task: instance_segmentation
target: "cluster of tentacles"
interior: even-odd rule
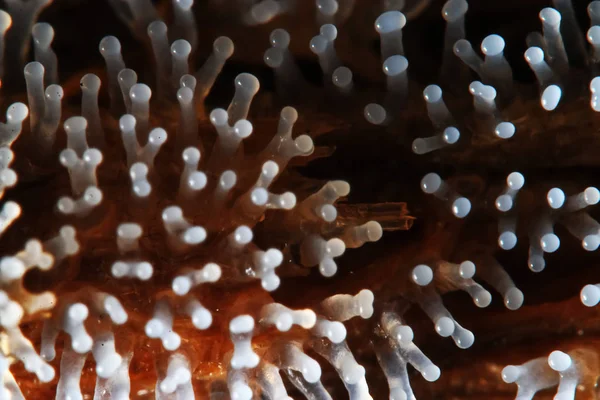
[[[26,101],[9,104],[0,132],[0,231],[3,245],[0,263],[1,399],[39,398],[43,385],[56,385],[56,399],[124,399],[154,395],[158,399],[192,399],[223,395],[233,399],[287,399],[290,386],[308,399],[332,399],[328,382],[321,379],[324,360],[338,373],[351,400],[373,399],[363,367],[346,341],[346,320],[371,318],[367,340],[388,383],[390,400],[415,399],[409,380],[409,363],[428,381],[436,381],[442,372],[413,342],[414,334],[404,314],[414,303],[428,315],[440,337],[451,337],[459,348],[471,348],[476,336],[457,321],[442,303],[442,294],[460,290],[467,292],[477,307],[488,307],[493,297],[475,278],[497,291],[510,311],[520,308],[525,298],[488,246],[466,245],[460,259],[445,260],[435,251],[410,259],[409,272],[390,277],[381,300],[370,289],[308,301],[310,308],[292,309],[274,301],[271,295],[287,279],[306,275],[313,266],[327,279],[338,272],[338,258],[349,250],[380,240],[389,220],[374,212],[360,213],[338,203],[351,192],[349,183],[339,180],[317,183],[299,176],[288,164],[317,157],[312,137],[293,133],[300,116],[294,106],[283,107],[275,124],[248,121],[253,99],[260,89],[259,79],[247,72],[235,77],[235,93],[228,107],[205,110],[205,100],[234,49],[233,41],[223,36],[214,39],[212,53],[197,71],[189,70],[199,39],[191,1],[173,0],[169,27],[149,0],[110,0],[115,12],[138,40],[152,48],[154,82],[139,83],[137,72],[125,65],[120,40],[106,35],[98,45],[105,62],[105,79],[89,72],[80,79],[81,103],[75,110],[63,103],[65,93],[58,80],[58,59],[52,48],[54,29],[37,19],[50,0],[6,0],[6,11],[0,11],[1,79],[5,89],[25,83]],[[498,152],[498,143],[518,141],[525,112],[519,87],[504,56],[504,38],[492,33],[481,42],[482,59],[465,38],[466,0],[448,0],[442,10],[446,31],[440,86],[430,83],[422,92],[432,135],[411,137],[408,146],[416,156],[429,157],[468,144]],[[309,87],[290,49],[290,33],[275,28],[263,58],[273,72],[278,93],[291,98],[297,90],[321,90],[341,105],[363,103],[365,120],[390,132],[402,129],[415,90],[403,44],[403,27],[421,8],[399,11],[403,4],[390,2],[374,22],[380,41],[386,88],[372,103],[357,97],[352,69],[344,65],[335,48],[339,25],[350,17],[354,1],[316,1],[319,30],[309,44],[323,72],[323,89]],[[557,251],[561,244],[554,225],[561,224],[591,252],[600,247],[600,224],[585,210],[600,200],[597,188],[547,188],[545,198],[534,198],[523,173],[510,171],[504,188],[494,188],[490,211],[498,215],[498,246],[504,250],[514,249],[522,230],[529,238],[529,268],[536,273],[546,268],[545,254]],[[588,9],[592,27],[586,32],[590,50],[585,47],[570,0],[555,0],[555,7],[541,10],[542,33],[529,34],[524,56],[539,83],[539,112],[552,112],[579,94],[584,69],[593,111],[599,111],[600,80],[594,76],[600,61],[600,1],[591,2]],[[573,349],[503,369],[502,379],[519,384],[518,400],[530,399],[539,390],[558,385],[557,399],[573,399],[581,384],[591,388],[598,361],[589,349]],[[421,179],[422,203],[433,201],[442,219],[466,219],[488,206],[432,171]],[[263,24],[295,10],[291,1],[264,0],[248,6],[240,2],[234,8],[247,25]],[[580,294],[586,307],[600,302],[600,285],[587,285]],[[396,229],[407,211],[399,205],[383,214],[394,214]],[[446,85],[455,100],[447,107],[441,89]],[[29,64],[28,46],[31,38],[34,46]]]

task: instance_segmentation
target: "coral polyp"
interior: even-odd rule
[[[567,0],[540,5],[533,15],[537,28],[518,44],[510,29],[521,30],[499,17],[489,26],[476,19],[485,13],[477,1],[451,0],[440,2],[323,0],[308,4],[286,0],[214,2],[121,0],[83,4],[44,0],[6,0],[0,15],[0,90],[6,117],[0,131],[0,399],[320,399],[480,398],[500,393],[513,397],[509,382],[518,384],[517,400],[532,399],[540,390],[556,391],[555,399],[593,398],[599,370],[593,308],[600,300],[600,285],[555,275],[555,265],[579,264],[600,247],[600,224],[593,215],[600,193],[587,167],[595,166],[597,102],[600,2],[592,0],[587,9],[591,27],[584,36],[575,6]],[[73,35],[71,11],[101,15],[103,23],[87,27],[92,37]],[[543,271],[556,279],[545,287],[526,278]],[[425,44],[442,31],[433,53]],[[521,352],[511,349],[524,344],[533,348]]]

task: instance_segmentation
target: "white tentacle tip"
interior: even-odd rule
[[[448,0],[444,5],[442,9],[442,15],[445,20],[449,22],[453,22],[464,16],[468,10],[468,4],[466,0]]]
[[[360,316],[364,319],[368,319],[372,316],[374,311],[373,304],[374,300],[374,296],[373,292],[367,289],[362,289],[355,297],[355,298],[359,307],[359,312]]]
[[[372,124],[376,125],[380,125],[384,124],[387,119],[387,113],[385,109],[380,105],[375,103],[371,103],[366,105],[364,109],[364,115],[366,120]]]
[[[181,337],[176,333],[172,331],[170,331],[163,335],[161,338],[162,343],[164,348],[169,351],[173,351],[179,348],[179,347],[181,343]]]
[[[435,365],[431,364],[422,371],[421,372],[422,377],[429,382],[433,382],[438,380],[441,375],[441,372],[440,368]]]
[[[467,330],[463,330],[460,334],[453,338],[457,346],[458,347],[462,349],[466,349],[470,348],[473,344],[475,340],[475,336],[474,335],[471,331]]]
[[[230,38],[225,36],[221,36],[216,39],[213,43],[213,53],[221,60],[225,60],[229,58],[233,55],[234,49],[234,43]]]
[[[414,337],[414,333],[412,329],[407,325],[397,325],[392,329],[390,333],[395,340],[401,343],[407,344],[413,341]]]
[[[594,234],[590,235],[586,235],[582,241],[582,247],[587,251],[593,251],[597,250],[600,245],[600,235]]]
[[[182,237],[183,242],[189,245],[194,245],[202,243],[206,239],[207,235],[206,231],[203,227],[197,226],[192,226],[185,231]]]
[[[423,177],[421,181],[421,188],[423,192],[428,194],[432,194],[438,191],[442,185],[442,179],[438,174],[434,173],[429,173]]]
[[[405,26],[407,21],[405,15],[399,11],[386,11],[378,17],[375,22],[375,28],[378,33],[383,34],[390,33],[397,30],[401,29]]]
[[[521,375],[521,371],[519,367],[514,365],[510,365],[503,368],[501,375],[502,375],[502,380],[506,383],[513,383],[517,381]]]
[[[409,65],[408,61],[405,56],[398,55],[394,55],[387,58],[384,62],[382,68],[384,73],[388,76],[396,76],[406,71]]]
[[[24,121],[27,117],[29,113],[28,107],[22,103],[18,102],[10,105],[6,113],[7,121],[11,123],[20,123]]]
[[[555,85],[549,85],[543,92],[541,98],[541,104],[543,108],[547,111],[553,111],[558,105],[562,96],[562,90],[559,86]]]
[[[519,309],[522,305],[524,301],[524,295],[522,291],[515,287],[513,287],[506,292],[504,296],[504,303],[506,307],[510,310],[515,310]]]
[[[600,301],[600,288],[596,285],[588,284],[581,290],[580,297],[581,301],[585,306],[589,307],[593,307],[597,305]]]
[[[501,122],[496,126],[495,131],[495,135],[499,138],[504,139],[508,139],[514,136],[516,129],[514,125],[510,122]]]
[[[120,366],[122,362],[122,358],[118,353],[113,353],[97,363],[96,370],[97,375],[102,378],[111,378]]]
[[[597,204],[600,200],[600,192],[597,188],[593,187],[589,187],[584,190],[583,196],[584,194],[584,200],[587,205],[593,205]]]
[[[180,296],[186,295],[191,290],[192,286],[192,279],[187,276],[178,276],[173,279],[172,285],[172,289],[174,293]]]
[[[547,196],[547,201],[549,206],[553,209],[557,209],[561,208],[564,204],[566,198],[564,192],[559,188],[553,188],[548,191],[546,198]]]
[[[470,212],[471,210],[471,203],[467,198],[463,197],[458,197],[452,204],[452,213],[458,218],[463,218],[467,216]]]
[[[413,268],[411,275],[411,278],[413,282],[420,286],[426,286],[433,281],[433,271],[428,265],[420,264]]]
[[[476,268],[475,264],[471,261],[467,260],[468,261],[463,261],[459,266],[459,273],[462,279],[471,279],[475,275],[476,269]]]
[[[503,38],[497,34],[493,34],[488,36],[482,41],[481,46],[481,50],[484,55],[489,56],[493,56],[501,54],[503,51],[505,46],[505,42]]]
[[[491,293],[486,290],[484,290],[480,292],[475,296],[474,295],[473,301],[476,306],[480,308],[484,308],[488,307],[491,303],[492,299],[492,297]]]
[[[235,381],[231,386],[230,390],[231,400],[251,400],[253,396],[253,391],[248,385],[243,382],[239,381]]]
[[[511,172],[507,177],[507,181],[506,179],[507,185],[508,187],[513,190],[519,190],[523,187],[525,183],[525,179],[523,175],[519,172]]]
[[[560,12],[555,9],[550,7],[545,7],[547,8],[542,9],[539,14],[539,18],[543,21],[541,22],[547,23],[553,26],[559,26],[562,18]]]
[[[173,42],[170,49],[172,55],[176,58],[180,59],[184,59],[188,57],[192,51],[192,47],[190,43],[186,40],[182,39],[178,39]]]
[[[122,305],[116,297],[108,295],[104,300],[104,308],[106,312],[107,312],[114,324],[121,325],[128,321],[128,315]]]
[[[504,250],[510,250],[514,248],[516,246],[517,242],[517,237],[515,233],[510,231],[505,231],[500,234],[498,238],[498,246]]]
[[[347,331],[345,327],[342,322],[336,321],[323,321],[316,324],[325,324],[326,326],[324,330],[325,335],[331,342],[336,344],[340,343],[345,340],[347,335]]]
[[[0,31],[3,35],[12,25],[12,19],[9,13],[3,10],[0,10]]]
[[[540,240],[540,244],[542,248],[543,251],[547,253],[552,253],[556,251],[557,251],[560,246],[560,240],[556,234],[552,233],[546,233],[548,234],[544,234]]]
[[[451,318],[447,317],[440,317],[435,323],[435,329],[438,334],[443,337],[447,337],[453,334],[455,330],[455,324],[453,320]]]
[[[105,36],[100,42],[99,49],[101,53],[104,57],[120,54],[121,50],[121,45],[119,41],[116,37],[112,36]]]
[[[548,364],[554,371],[562,372],[566,370],[571,366],[572,362],[571,357],[567,354],[561,351],[555,350],[549,355],[548,360]]]
[[[249,333],[253,331],[255,322],[253,318],[249,315],[242,315],[231,319],[229,327],[231,334],[236,334]]]

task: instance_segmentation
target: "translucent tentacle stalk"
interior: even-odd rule
[[[345,228],[340,238],[345,244],[345,248],[358,248],[369,242],[375,242],[382,238],[383,233],[383,229],[379,223],[375,221],[371,221],[358,226]]]
[[[266,159],[272,159],[278,164],[281,169],[285,168],[290,160],[294,157],[299,156],[307,156],[313,153],[314,147],[312,139],[307,135],[301,135],[293,139],[292,136],[292,130],[298,118],[298,112],[292,107],[284,107],[281,112],[277,132],[275,136],[263,152],[261,158]]]
[[[157,19],[157,12],[151,0],[108,0],[117,15],[129,28],[133,34],[139,38],[143,38],[144,31],[149,24]]]
[[[321,236],[315,235],[309,235],[303,241],[300,250],[300,263],[308,267],[319,266],[319,270],[322,275],[326,277],[330,277],[336,274],[337,270],[337,265],[333,259],[344,254],[346,248],[344,243],[341,239],[335,238],[328,240],[323,239]]]
[[[234,45],[230,38],[223,36],[216,39],[213,43],[213,51],[203,65],[195,74],[198,83],[195,90],[195,94],[197,99],[201,100],[205,98],[212,87],[218,75],[221,71],[227,59],[231,57],[234,51]]]
[[[397,99],[404,102],[408,95],[408,76],[407,71],[409,63],[405,57],[400,55],[393,55],[386,59],[383,64],[383,71],[387,77],[387,87],[388,93],[392,94],[394,99]]]
[[[15,202],[11,201],[5,202],[0,210],[0,237],[10,226],[17,219],[18,219],[21,214],[21,208],[19,204]]]
[[[121,53],[121,45],[118,39],[113,36],[106,36],[101,41],[99,45],[99,50],[105,61],[106,65],[109,84],[108,88],[109,92],[112,112],[116,114],[124,110],[124,105],[123,103],[118,80],[118,75],[121,70],[125,69],[125,65]]]
[[[454,43],[453,50],[455,55],[466,65],[472,70],[480,76],[482,75],[482,66],[483,62],[479,56],[475,52],[470,42],[464,39],[460,39]]]
[[[507,383],[516,383],[518,388],[516,400],[532,400],[536,392],[548,388],[558,385],[559,375],[550,368],[546,357],[541,357],[529,361],[521,365],[510,365],[505,367],[502,371],[502,379]]]
[[[10,147],[14,141],[18,138],[21,133],[23,121],[26,119],[29,114],[29,110],[25,104],[21,103],[13,103],[8,108],[6,112],[6,118],[7,122],[3,124],[0,124],[0,147]]]
[[[194,288],[204,283],[212,283],[218,281],[221,276],[221,268],[216,263],[208,263],[201,269],[197,270],[185,271],[185,273],[179,275],[173,280],[172,287],[173,291],[179,296],[183,296],[189,293]]]
[[[145,324],[145,332],[148,337],[153,338],[160,338],[165,349],[169,351],[173,351],[179,348],[181,342],[181,338],[173,329],[173,314],[167,300],[161,299],[155,305],[153,317]]]
[[[182,152],[182,156],[184,163],[184,168],[181,175],[178,195],[184,200],[193,199],[196,194],[206,186],[207,180],[207,175],[197,169],[201,156],[200,151],[194,147],[188,147]]]
[[[167,32],[167,25],[162,21],[158,20],[149,24],[147,28],[147,33],[150,39],[154,57],[154,64],[156,67],[156,85],[159,98],[162,98],[168,93],[170,85],[169,81],[171,73],[170,50]]]
[[[62,99],[64,95],[63,89],[58,85],[48,85],[45,91],[45,112],[39,128],[39,134],[36,143],[41,147],[42,158],[46,158],[52,154],[52,149],[56,139],[56,133],[59,127],[62,113]]]
[[[183,249],[188,247],[188,246],[200,244],[206,239],[207,233],[203,227],[199,226],[195,226],[190,223],[183,217],[183,213],[181,208],[176,206],[171,206],[163,209],[162,218],[165,229],[169,236],[169,242],[174,249]]]
[[[82,102],[81,115],[87,120],[89,131],[89,141],[91,146],[96,148],[103,149],[106,147],[106,142],[104,136],[104,131],[102,125],[98,103],[98,94],[100,89],[101,83],[100,79],[95,74],[87,74],[81,79],[80,84],[82,92]]]
[[[57,208],[59,212],[65,215],[75,215],[78,217],[84,217],[88,215],[102,202],[103,194],[101,190],[94,186],[89,186],[77,200],[67,196],[60,198],[57,203]]]
[[[293,325],[298,325],[305,329],[310,329],[314,327],[317,318],[315,313],[311,309],[293,310],[288,308],[278,303],[271,303],[262,307],[260,316],[261,315],[259,323],[263,326],[267,327],[272,325],[282,332],[286,332],[290,330]]]
[[[478,273],[481,278],[495,289],[499,293],[503,296],[505,306],[510,310],[515,310],[521,307],[524,300],[524,296],[521,290],[519,290],[503,267],[492,257],[488,257],[479,263]]]
[[[365,369],[362,365],[358,364],[348,346],[345,342],[338,344],[332,344],[331,342],[323,340],[311,341],[312,348],[319,354],[325,358],[334,368],[342,380],[345,386],[351,400],[372,400],[365,377]]]
[[[198,34],[195,19],[192,8],[195,0],[173,0],[174,24],[175,30],[173,34],[174,38],[183,39],[190,43],[192,52],[197,48]]]
[[[353,73],[349,68],[344,66],[340,66],[333,71],[331,79],[335,87],[343,94],[348,94],[352,92],[353,86]]]
[[[50,24],[46,23],[38,23],[33,26],[32,33],[34,48],[34,55],[35,61],[39,62],[44,66],[45,72],[44,81],[49,84],[58,84],[58,66],[56,54],[51,47],[52,42],[54,38],[54,30]]]
[[[245,23],[249,25],[258,25],[267,23],[279,15],[287,11],[289,2],[288,0],[260,0],[250,7],[250,9],[244,16]]]
[[[235,79],[235,94],[227,110],[227,112],[229,119],[228,123],[233,126],[237,121],[247,118],[252,99],[258,91],[260,86],[258,79],[253,75],[246,73],[241,73]]]
[[[45,7],[46,8],[53,0],[33,0],[29,1],[15,0],[8,0],[4,3],[12,19],[12,24],[6,35],[6,47],[4,53],[5,59],[4,61],[5,73],[10,79],[4,81],[8,86],[17,87],[21,84],[22,80],[16,78],[22,75],[22,71],[30,46],[30,42],[32,29],[38,17]]]
[[[181,112],[180,121],[177,137],[178,147],[182,148],[198,143],[198,125],[194,97],[194,93],[193,89],[187,87],[183,87],[177,90],[177,99],[179,103]]]
[[[268,362],[261,362],[257,369],[257,382],[263,392],[273,399],[290,400],[293,398],[289,397],[279,372],[279,368]],[[238,397],[242,400],[250,400],[252,397]]]
[[[553,8],[548,7],[541,10],[539,14],[539,17],[542,23],[544,40],[547,46],[549,60],[552,67],[561,75],[568,73],[569,65],[564,43],[560,29],[562,17],[560,12]]]
[[[458,40],[465,39],[465,16],[468,10],[468,4],[466,0],[447,0],[442,9],[442,15],[446,23],[444,38],[444,43],[443,60],[441,70],[442,80],[449,81],[456,78],[456,76],[460,76],[461,66],[460,62],[454,54],[453,47]]]
[[[80,381],[86,359],[86,356],[78,353],[69,348],[65,348],[61,357],[60,370],[61,372],[59,381],[57,387],[57,397],[62,398],[83,399],[80,386]]]
[[[512,69],[503,55],[505,44],[504,40],[500,35],[493,34],[485,37],[481,44],[481,51],[485,56],[484,61],[481,67],[482,77],[485,81],[489,81],[490,84],[498,88],[504,97],[512,95],[513,78]]]
[[[137,73],[131,69],[125,68],[119,72],[118,77],[117,77],[121,91],[122,96],[125,107],[127,113],[132,113],[132,102],[130,96],[130,92],[132,87],[136,84],[138,80]]]
[[[562,16],[563,22],[561,32],[569,60],[575,64],[581,66],[586,64],[586,50],[581,29],[577,21],[572,2],[571,0],[553,0],[553,5]]]
[[[150,100],[152,95],[152,91],[147,85],[138,83],[132,86],[130,90],[129,95],[131,102],[132,115],[136,118],[136,133],[138,142],[143,142],[144,141],[149,130],[149,118]]]
[[[289,49],[290,41],[290,35],[285,29],[276,29],[271,32],[269,39],[271,47],[265,51],[263,58],[267,66],[271,67],[274,71],[278,93],[287,96],[293,96],[293,88],[297,87],[303,83],[304,79],[300,70],[292,54]]]
[[[69,148],[62,151],[59,158],[61,164],[68,169],[71,185],[72,193],[77,196],[82,194],[89,186],[98,187],[96,170],[103,160],[103,155],[98,149],[88,149],[84,151],[81,159],[74,150]]]
[[[551,368],[559,373],[560,377],[556,395],[555,398],[563,400],[574,400],[580,377],[577,360],[572,357],[568,354],[557,350],[551,353],[548,357],[548,363]]]
[[[450,204],[452,213],[458,218],[463,218],[467,216],[471,209],[471,202],[466,198],[461,196],[457,193],[436,174],[434,173],[426,174],[421,181],[421,188],[425,193],[434,195],[436,197]]]
[[[337,34],[337,28],[331,24],[326,24],[320,27],[320,34],[312,38],[310,42],[310,48],[312,52],[318,56],[320,66],[326,83],[330,81],[333,71],[339,66],[340,62],[337,56],[334,45]]]
[[[343,322],[355,317],[359,316],[364,319],[370,318],[373,314],[373,308],[374,294],[369,290],[363,289],[356,295],[341,294],[332,296],[322,301],[321,305],[324,315],[334,320]]]
[[[217,131],[218,137],[210,156],[208,163],[208,169],[212,171],[219,171],[223,169],[227,166],[236,166],[238,160],[242,155],[240,150],[242,145],[242,141],[250,136],[253,131],[253,126],[248,120],[244,119],[239,120],[232,126],[229,125],[229,113],[223,109],[215,109],[210,114],[210,121]]]
[[[595,26],[600,25],[600,2],[596,0],[597,1],[591,1],[588,5],[587,10],[591,23],[592,26]]]
[[[191,393],[188,393],[191,388],[192,372],[188,358],[180,353],[174,353],[169,358],[167,369],[164,377],[157,382],[157,388],[159,392],[166,394],[175,393],[178,398],[194,399],[193,389]]]
[[[4,84],[5,67],[4,64],[6,59],[8,59],[5,53],[7,48],[6,43],[7,32],[12,25],[12,19],[9,13],[3,10],[0,10],[0,82],[3,86]]]
[[[41,121],[45,113],[44,73],[44,68],[42,64],[36,61],[28,63],[25,67],[24,72],[27,89],[27,95],[30,112],[30,126],[32,132],[38,132]]]
[[[254,319],[248,315],[241,315],[231,320],[229,326],[230,333],[234,348],[233,355],[231,359],[230,364],[233,369],[254,368],[258,365],[260,359],[258,355],[253,351],[251,341],[254,328]]]
[[[275,272],[276,268],[280,266],[283,261],[283,255],[281,251],[276,249],[269,249],[266,251],[255,251],[252,256],[252,268],[249,275],[261,280],[261,286],[267,291],[272,291],[278,288],[280,284],[280,279]]]
[[[170,48],[172,58],[171,79],[171,83],[172,87],[177,88],[179,84],[180,79],[183,75],[188,74],[189,70],[188,59],[191,53],[192,47],[188,41],[180,39],[173,42]]]
[[[515,208],[515,204],[518,192],[521,190],[526,180],[520,172],[513,172],[507,176],[506,182],[507,184],[505,190],[495,199],[495,208],[503,214],[499,218],[498,228],[499,232],[498,243],[501,248],[505,250],[513,249],[517,243],[516,228],[517,220]]]
[[[412,143],[412,151],[416,154],[420,155],[429,153],[457,143],[460,138],[460,132],[456,127],[451,126],[446,128],[439,134],[428,137],[415,139]]]
[[[375,29],[380,36],[381,42],[381,55],[383,61],[394,55],[404,55],[404,51],[402,39],[402,30],[406,24],[406,17],[400,11],[387,11],[380,15],[375,22]]]
[[[9,168],[14,160],[14,153],[7,147],[0,147],[0,199],[2,198],[6,189],[14,186],[17,182],[18,177],[16,173],[13,169]]]
[[[129,367],[133,354],[129,353],[122,357],[122,361],[110,378],[103,378],[99,376],[97,377],[94,395],[94,399],[100,398],[109,393],[110,398],[118,400],[125,400],[129,398],[131,389],[131,385],[129,373]]]

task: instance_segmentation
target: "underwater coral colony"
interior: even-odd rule
[[[173,0],[165,21],[151,0],[109,0],[115,14],[129,27],[132,35],[152,49],[154,80],[140,83],[136,71],[125,66],[120,39],[106,35],[98,45],[105,62],[105,80],[90,72],[79,78],[81,102],[75,111],[63,102],[68,86],[61,87],[52,26],[36,19],[53,0],[5,0],[0,16],[0,50],[3,97],[8,100],[11,87],[26,87],[26,102],[14,102],[6,108],[6,123],[0,126],[0,251],[1,399],[130,399],[291,399],[289,395],[321,400],[335,398],[324,370],[336,371],[347,391],[346,398],[357,400],[388,397],[387,389],[368,383],[366,369],[354,355],[370,352],[388,382],[390,400],[415,399],[409,380],[410,365],[427,381],[437,381],[442,372],[414,343],[415,335],[404,316],[407,308],[368,289],[321,298],[312,308],[293,309],[274,301],[272,296],[286,278],[316,266],[323,277],[334,279],[344,252],[380,240],[385,230],[384,220],[349,217],[337,201],[350,193],[350,183],[338,179],[314,189],[286,166],[315,157],[312,137],[293,133],[299,112],[289,105],[281,109],[276,130],[259,150],[243,145],[259,134],[247,118],[261,83],[252,73],[240,73],[235,79],[235,93],[228,107],[205,111],[205,100],[235,47],[229,37],[214,37],[213,50],[199,70],[189,70],[202,33],[195,21],[193,0]],[[492,144],[518,139],[521,116],[512,103],[519,91],[504,53],[505,40],[492,33],[481,42],[482,58],[465,37],[466,0],[448,0],[440,11],[446,23],[441,76],[474,74],[460,96],[469,102],[459,115],[446,106],[441,87],[433,84],[414,92],[403,47],[403,28],[429,1],[402,13],[403,2],[372,2],[382,10],[373,25],[380,38],[380,52],[387,89],[379,103],[362,104],[365,120],[387,131],[396,129],[406,103],[423,96],[431,135],[414,139],[410,148],[415,155],[443,152],[470,141]],[[600,59],[600,0],[587,5],[592,27],[583,36],[570,0],[557,0],[539,12],[541,32],[530,33],[524,57],[539,83],[538,108],[549,114],[571,99],[573,77],[588,74],[590,112],[600,111],[600,77],[593,76]],[[419,306],[431,320],[438,335],[451,338],[461,350],[473,346],[475,335],[457,322],[442,303],[442,294],[459,290],[467,292],[477,307],[488,307],[492,296],[476,279],[500,293],[508,310],[520,309],[525,297],[502,266],[493,258],[475,251],[465,259],[452,262],[436,258],[411,265],[406,275],[394,277],[397,296]],[[555,186],[537,203],[535,217],[518,220],[519,197],[527,196],[526,176],[518,171],[506,171],[506,185],[494,195],[498,218],[498,247],[509,251],[517,246],[517,225],[528,224],[530,270],[538,272],[545,268],[544,255],[561,247],[554,225],[561,224],[590,252],[600,247],[600,225],[585,210],[600,201],[600,192],[592,186],[568,195]],[[557,386],[556,400],[574,399],[577,392],[589,390],[590,356],[584,349],[557,349],[549,354],[497,371],[505,382],[518,384],[517,400],[531,399],[539,391]],[[338,26],[351,16],[355,1],[316,0],[316,34],[308,44],[322,68],[324,94],[342,103],[356,100],[352,69],[342,64],[335,50]],[[302,73],[289,48],[291,37],[284,29],[274,29],[263,56],[281,93],[297,85]],[[473,202],[452,182],[432,171],[421,178],[421,190],[453,218],[468,220]],[[245,25],[260,25],[297,11],[289,1],[231,2]],[[586,285],[581,292],[581,303],[591,308],[600,301],[600,285]],[[346,340],[356,323],[361,326],[363,348],[351,349]]]

